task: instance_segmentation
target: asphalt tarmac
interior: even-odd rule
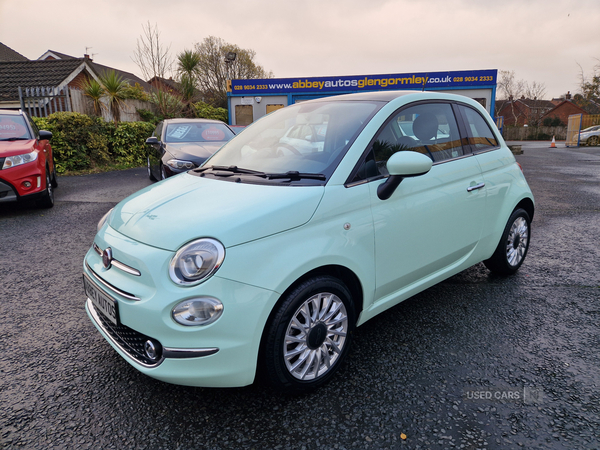
[[[357,329],[348,361],[330,383],[314,393],[298,397],[281,396],[260,385],[231,389],[205,389],[169,385],[144,376],[129,365],[105,342],[85,315],[81,265],[103,214],[128,194],[150,184],[144,169],[74,177],[59,177],[55,208],[41,211],[30,205],[0,204],[0,449],[487,449],[600,449],[600,185],[600,148],[551,148],[546,143],[523,143],[524,154],[517,156],[536,198],[531,247],[525,263],[517,274],[508,278],[492,277],[481,263],[395,307]]]

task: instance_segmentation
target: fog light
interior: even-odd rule
[[[25,181],[24,183],[23,181],[23,186],[26,188],[30,188],[31,186],[31,182],[27,181]]]
[[[176,305],[172,311],[172,315],[175,321],[183,325],[190,326],[198,326],[207,325],[213,323],[222,315],[223,309],[222,303],[217,299],[210,297],[202,297],[200,298],[188,299]]]
[[[144,350],[146,355],[150,360],[155,361],[159,360],[161,355],[160,346],[161,345],[157,343],[152,340],[148,339],[144,344]]]

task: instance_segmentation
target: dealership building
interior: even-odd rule
[[[436,91],[463,95],[474,99],[483,105],[490,115],[493,115],[497,80],[497,69],[485,70],[409,73],[374,75],[310,77],[232,80],[228,84],[229,124],[234,125],[247,125],[273,111],[295,103],[313,99],[343,94],[374,91],[395,90]]]

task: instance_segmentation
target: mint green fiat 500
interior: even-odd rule
[[[106,214],[83,264],[87,314],[102,335],[126,361],[148,376],[175,384],[211,387],[248,386],[260,375],[277,388],[292,391],[310,390],[328,381],[343,363],[351,344],[353,330],[386,309],[481,261],[493,272],[507,276],[518,270],[527,255],[534,207],[533,196],[519,167],[485,110],[476,102],[459,95],[415,92],[377,92],[337,96],[300,103],[269,114],[232,139],[200,167],[151,186],[127,198]]]

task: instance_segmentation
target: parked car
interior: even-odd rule
[[[506,276],[517,272],[527,254],[535,201],[521,170],[486,111],[475,101],[459,95],[419,92],[373,92],[318,99],[280,109],[256,122],[226,144],[201,167],[145,189],[122,201],[104,216],[83,265],[87,312],[95,326],[123,358],[146,375],[171,383],[207,387],[231,387],[251,384],[258,373],[278,389],[293,391],[311,390],[330,380],[348,354],[354,329],[387,309],[481,261],[493,272]],[[301,116],[327,121],[322,147],[313,152],[282,151],[281,139]],[[411,136],[405,136],[399,125],[411,121]]]
[[[579,136],[580,145],[598,146],[600,143],[600,125],[592,126],[580,131]]]
[[[200,119],[167,119],[158,124],[151,137],[146,140],[149,149],[147,159],[148,174],[150,179],[154,181],[168,177],[198,167],[226,142],[230,140],[235,134],[226,124],[218,120]]]
[[[57,186],[56,168],[54,163],[52,149],[49,142],[53,134],[43,130],[39,130],[28,114],[22,111],[6,110],[0,110],[0,203],[29,200],[36,200],[39,207],[48,208],[54,206],[54,190]]]

